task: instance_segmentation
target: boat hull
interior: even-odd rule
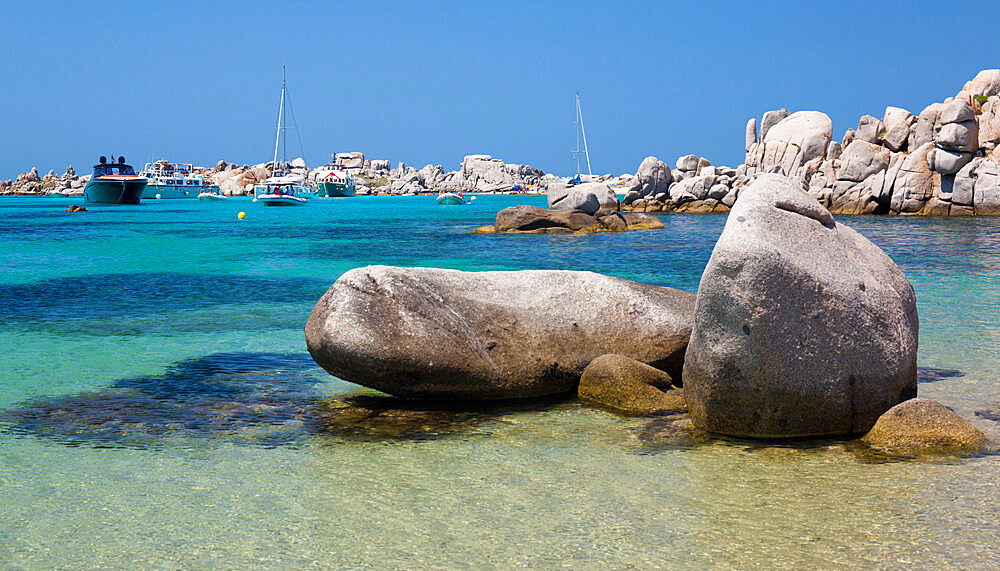
[[[445,193],[447,194],[442,194],[437,197],[437,203],[441,205],[458,205],[465,204],[464,197],[457,194],[449,193]]]
[[[215,188],[203,185],[188,185],[186,186],[178,185],[148,184],[142,194],[141,199],[172,199],[197,198],[199,194]]]
[[[280,195],[260,195],[254,201],[259,202],[266,206],[294,206],[306,204],[306,199],[298,196]]]
[[[352,184],[325,182],[319,182],[317,185],[317,189],[315,195],[317,197],[343,197],[354,196],[356,190],[354,185]]]
[[[84,201],[88,203],[101,204],[139,204],[142,194],[148,183],[145,179],[135,180],[108,180],[97,178],[89,180],[84,190]]]
[[[208,192],[203,192],[198,194],[198,200],[205,201],[223,201],[227,199],[226,196],[221,194]]]

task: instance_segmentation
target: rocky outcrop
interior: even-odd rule
[[[317,363],[336,377],[398,396],[422,398],[497,399],[530,397],[574,391],[584,368],[601,354],[618,353],[678,376],[691,327],[695,295],[673,289],[637,283],[587,272],[553,271],[468,272],[440,269],[369,266],[345,272],[315,305],[304,330],[309,352]]]
[[[835,222],[830,213],[795,182],[781,175],[765,174],[745,189],[731,212],[702,277],[698,293],[694,328],[685,359],[683,375],[686,399],[696,426],[711,432],[750,437],[790,437],[866,432],[887,409],[916,395],[917,316],[913,288],[891,258],[853,229]]]
[[[622,210],[646,212],[729,212],[742,190],[760,174],[775,173],[788,176],[834,214],[994,215],[1000,213],[1000,187],[994,174],[1000,166],[1000,94],[997,87],[1000,70],[983,70],[954,97],[928,106],[916,116],[902,108],[887,106],[881,118],[863,115],[856,128],[848,129],[839,142],[832,139],[832,121],[820,111],[789,112],[784,109],[766,112],[759,122],[752,118],[745,127],[746,162],[733,169],[706,166],[708,161],[691,154],[679,158],[667,191],[653,194],[640,194],[638,183],[633,183],[623,201]],[[642,164],[636,177],[648,170],[648,158]]]
[[[644,214],[597,211],[593,216],[581,210],[544,209],[526,205],[521,205],[506,208],[497,213],[494,225],[480,227],[472,232],[481,234],[500,233],[569,233],[614,232],[636,229],[659,229],[664,227],[663,223],[654,216]]]
[[[946,454],[964,454],[980,452],[987,449],[989,442],[983,433],[970,423],[943,405],[930,399],[914,398],[896,405],[881,415],[873,427],[860,441],[884,454],[907,457]]]
[[[594,359],[583,371],[578,388],[578,396],[582,399],[627,415],[656,415],[681,413],[687,411],[682,390],[673,388],[671,376],[658,369],[621,355],[607,354]]]

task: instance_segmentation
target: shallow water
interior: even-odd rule
[[[785,444],[675,437],[665,421],[625,419],[562,398],[474,411],[410,409],[325,374],[305,353],[302,327],[314,302],[343,271],[366,264],[419,265],[471,270],[545,268],[583,269],[694,291],[725,217],[708,215],[664,215],[665,230],[579,236],[469,235],[501,207],[518,203],[544,204],[544,197],[479,197],[471,206],[439,207],[431,197],[320,199],[300,208],[268,209],[240,199],[219,203],[165,201],[129,207],[93,206],[87,213],[62,213],[70,199],[0,199],[0,341],[4,357],[0,384],[0,567],[328,567],[332,566],[571,567],[990,567],[1000,560],[999,520],[1000,456],[887,463],[838,440]],[[1000,219],[841,218],[888,251],[914,283],[921,318],[919,395],[943,401],[997,440],[1000,432]]]

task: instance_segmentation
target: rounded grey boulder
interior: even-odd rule
[[[305,329],[308,350],[316,362],[336,377],[401,397],[464,399],[496,399],[530,397],[574,391],[584,368],[599,355],[617,353],[656,367],[678,379],[694,312],[694,295],[670,288],[648,285],[588,272],[554,271],[465,272],[447,269],[370,266],[345,272],[313,308]]]
[[[866,432],[887,409],[916,395],[916,362],[918,322],[913,288],[896,264],[875,245],[850,228],[835,222],[829,212],[791,180],[779,175],[762,175],[740,193],[701,279],[691,340],[685,358],[683,374],[687,402],[695,425],[710,432],[749,437],[795,437]]]

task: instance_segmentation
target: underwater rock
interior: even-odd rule
[[[445,269],[371,266],[345,272],[316,304],[305,327],[306,344],[315,361],[334,376],[400,397],[467,399],[521,398],[573,391],[585,366],[601,354],[618,353],[679,376],[694,309],[694,295],[670,288],[648,285],[588,272],[556,271],[515,271],[465,272]]]
[[[970,423],[943,405],[930,399],[914,398],[894,406],[882,415],[861,441],[880,452],[895,456],[917,456],[941,454],[960,454],[981,452],[987,448],[989,443],[985,435]]]
[[[916,395],[918,322],[913,288],[896,264],[880,249],[851,228],[836,223],[828,211],[790,179],[779,175],[762,175],[742,192],[714,249],[699,285],[694,327],[685,358],[683,373],[686,400],[696,427],[712,432],[746,437],[798,437],[866,432],[887,409]]]
[[[596,358],[583,371],[578,389],[578,396],[582,399],[594,402],[618,412],[630,415],[659,415],[686,412],[682,390],[672,388],[673,381],[667,373],[645,364],[621,355],[607,354]]]

